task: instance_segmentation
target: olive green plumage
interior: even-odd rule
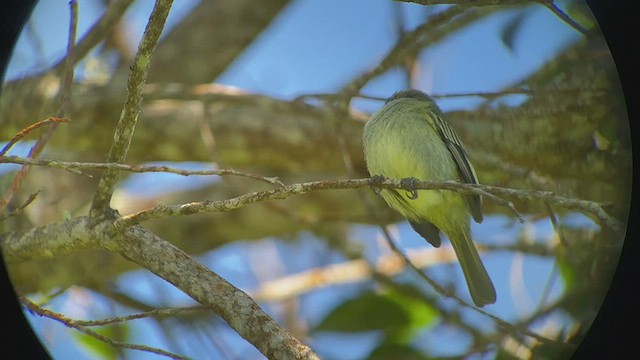
[[[368,171],[372,176],[379,175],[395,179],[410,178],[438,181],[453,180],[469,183],[478,183],[477,177],[467,155],[466,149],[451,127],[444,121],[442,112],[430,97],[418,90],[405,90],[396,93],[386,101],[384,107],[377,111],[365,125],[363,136],[364,150]],[[464,274],[472,298],[477,307],[496,302],[495,289],[471,239],[469,213],[478,222],[482,222],[481,197],[474,195],[463,195],[452,191],[440,190],[417,190],[418,197],[412,200],[410,192],[399,190],[381,189],[380,194],[390,207],[401,213],[409,222],[414,230],[436,247],[440,246],[440,231],[447,235],[451,242]]]

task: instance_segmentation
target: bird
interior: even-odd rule
[[[478,184],[478,178],[468,156],[466,148],[451,126],[445,121],[443,113],[432,98],[421,90],[409,89],[396,92],[386,100],[384,106],[373,114],[364,126],[363,135],[364,156],[368,172],[373,177],[380,176],[395,179],[413,179],[437,181],[455,180],[463,183]],[[403,215],[415,231],[434,247],[441,246],[441,233],[445,234],[451,243],[464,275],[473,302],[479,308],[496,302],[495,288],[472,240],[470,226],[470,214],[477,223],[482,223],[483,217],[481,210],[482,200],[478,194],[468,195],[449,190],[428,189],[416,190],[381,189],[377,191],[389,206]]]

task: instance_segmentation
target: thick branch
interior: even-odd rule
[[[90,221],[88,217],[79,217],[72,219],[47,225],[35,227],[21,235],[14,232],[0,235],[0,244],[1,252],[7,262],[17,262],[58,257],[65,254],[85,249],[98,248],[98,238],[93,235],[90,230]]]
[[[210,308],[230,325],[235,331],[254,345],[266,356],[271,359],[318,359],[313,351],[301,343],[280,326],[268,315],[247,295],[173,245],[140,226],[135,226],[113,237],[113,241],[104,242],[107,248],[138,264],[171,283],[202,304]]]
[[[239,334],[255,346],[270,359],[318,359],[313,351],[297,340],[271,318],[247,295],[173,245],[149,231],[139,226],[130,227],[123,232],[115,232],[111,221],[104,221],[96,224],[90,217],[80,217],[49,225],[37,227],[21,236],[11,233],[0,238],[0,245],[6,260],[10,262],[49,258],[84,249],[101,248],[114,252],[133,262],[138,264],[171,283],[197,301],[211,309],[222,318]]]

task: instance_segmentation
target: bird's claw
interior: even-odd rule
[[[401,183],[403,187],[403,188],[407,189],[407,195],[409,199],[414,200],[418,198],[418,193],[416,189],[414,187],[415,182],[418,181],[417,179],[412,177],[413,178],[407,178],[401,179]]]
[[[385,179],[383,176],[379,175],[375,175],[371,177],[370,187],[373,192],[377,195],[379,195],[382,189],[376,186]]]

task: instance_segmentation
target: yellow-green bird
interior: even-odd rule
[[[364,127],[363,138],[365,159],[369,173],[373,176],[382,176],[395,179],[411,178],[436,181],[455,180],[465,183],[478,184],[477,176],[468,158],[466,149],[452,128],[443,118],[443,113],[431,98],[419,90],[404,90],[396,93],[385,101],[385,105],[371,117]],[[441,190],[420,190],[409,192],[403,190],[381,189],[380,194],[389,206],[402,214],[408,221],[414,230],[435,247],[441,244],[440,231],[447,235],[453,247],[462,269],[473,301],[479,307],[494,303],[496,299],[495,288],[482,262],[471,238],[469,213],[479,224],[483,218],[481,211],[481,197],[477,195],[464,195],[453,191]]]

